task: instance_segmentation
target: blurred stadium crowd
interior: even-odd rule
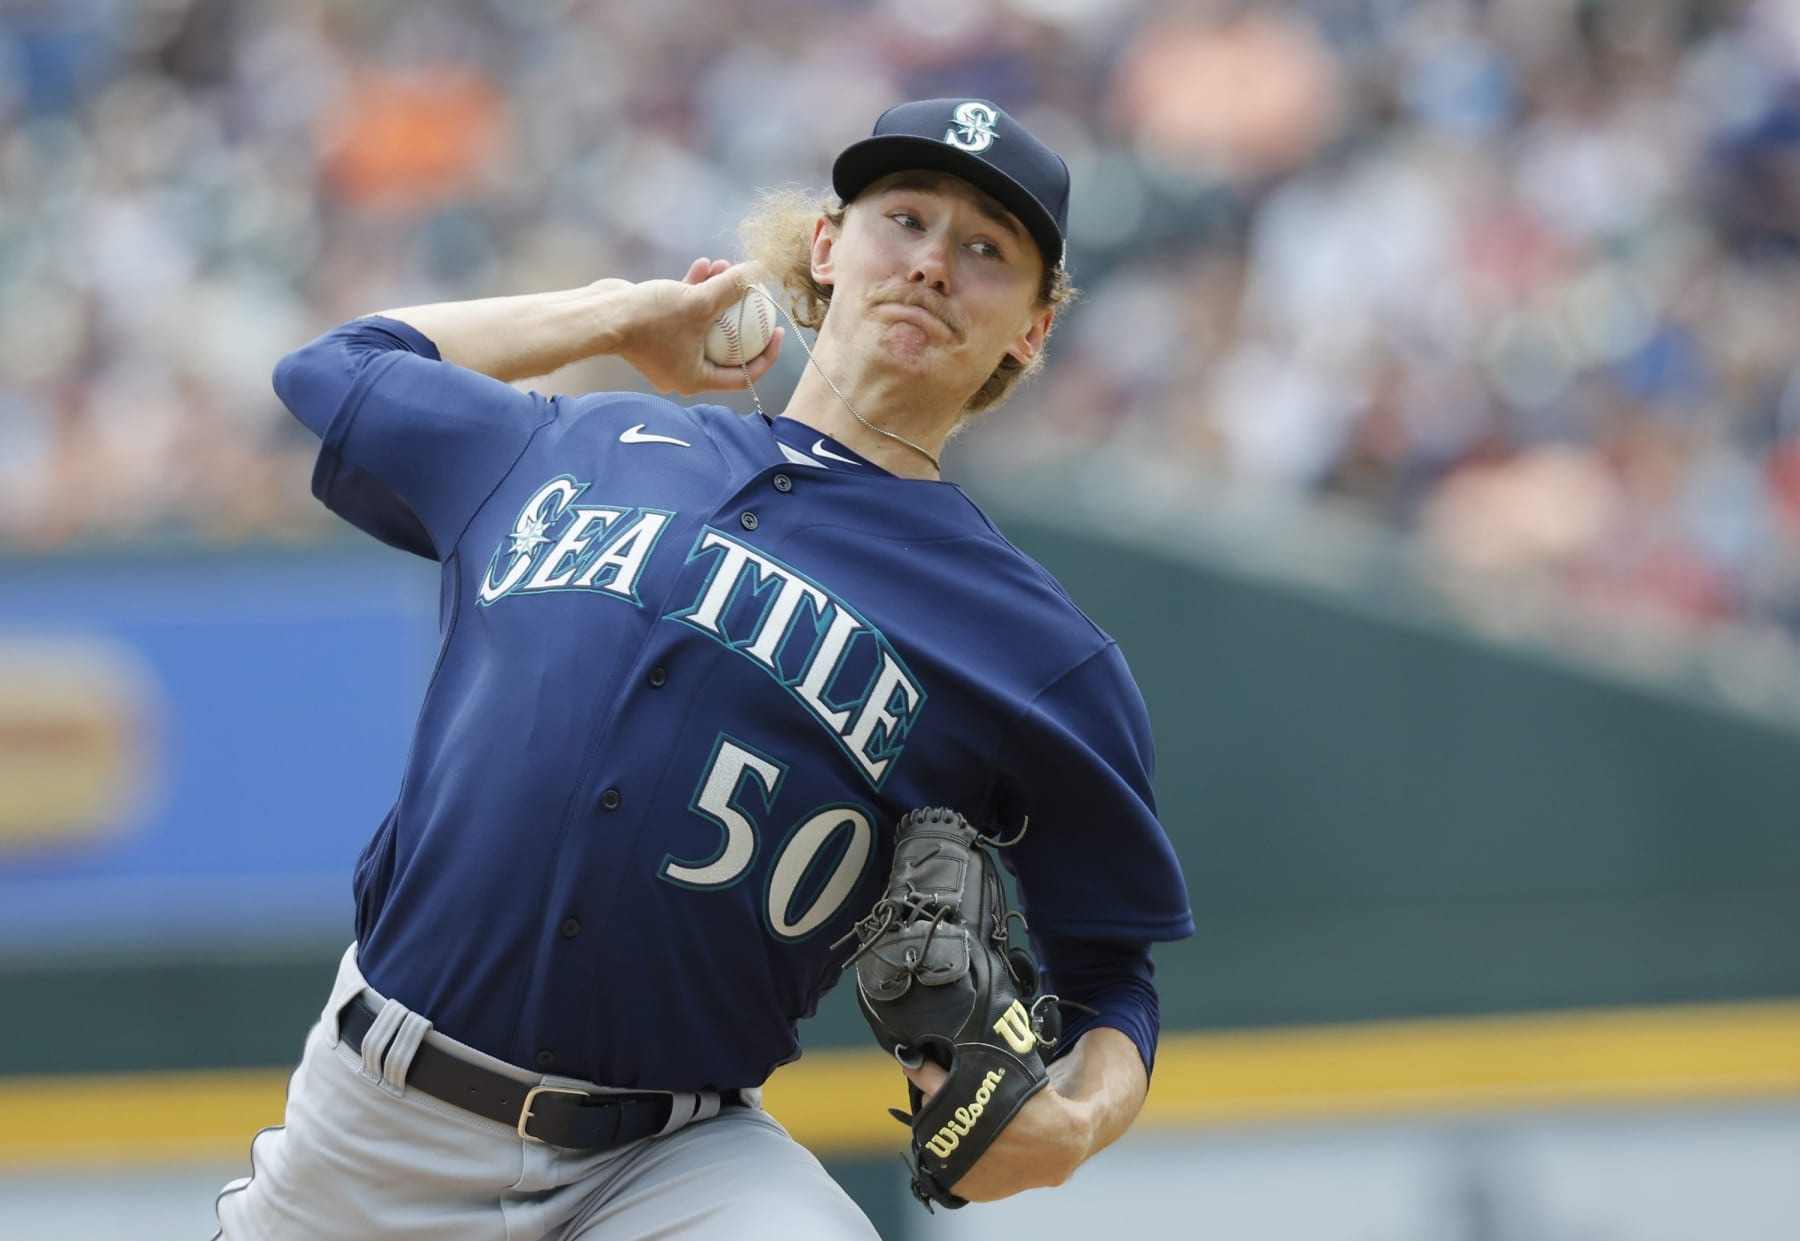
[[[1800,0],[778,0],[585,3],[575,0],[11,0],[0,14],[0,547],[53,550],[124,539],[324,538],[331,523],[306,493],[312,448],[273,402],[267,375],[276,356],[331,323],[387,305],[678,273],[695,254],[731,252],[733,226],[755,187],[821,183],[832,154],[897,98],[970,94],[996,98],[1068,155],[1076,175],[1071,265],[1086,294],[1058,331],[1051,370],[973,435],[968,451],[1029,466],[1143,459],[1196,493],[1249,489],[1348,513],[1403,534],[1460,574],[1501,583],[1547,584],[1604,617],[1648,617],[1681,631],[1733,621],[1800,638]],[[603,364],[584,380],[631,384]]]

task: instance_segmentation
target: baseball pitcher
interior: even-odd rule
[[[1070,176],[1062,160],[993,102],[950,99],[900,104],[837,158],[823,204],[774,196],[751,223],[757,266],[697,259],[681,278],[393,310],[342,325],[279,362],[276,392],[321,442],[312,488],[322,503],[371,536],[442,565],[441,647],[394,804],[355,866],[356,933],[291,1081],[284,1125],[255,1136],[246,1175],[219,1195],[220,1236],[234,1241],[874,1237],[864,1215],[761,1105],[759,1085],[799,1053],[795,1027],[842,978],[895,1064],[914,1192],[935,1210],[1059,1183],[1129,1126],[1144,1100],[1159,1028],[1150,946],[1193,932],[1185,885],[1152,801],[1152,742],[1143,702],[1118,648],[937,469],[945,438],[1039,366],[1056,315],[1074,293],[1063,261]],[[548,397],[511,384],[599,354],[622,357],[662,392],[742,389],[767,375],[788,333],[739,366],[710,360],[703,342],[756,279],[817,339],[791,401],[778,416],[623,392]],[[1015,874],[1021,907],[1009,907],[1002,868]]]

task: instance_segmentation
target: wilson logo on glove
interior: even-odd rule
[[[1032,1027],[1030,1015],[1022,1003],[1016,1000],[994,1024],[993,1028],[1008,1044],[1014,1051],[1023,1054],[1031,1052],[1038,1041]]]
[[[958,1147],[961,1137],[967,1136],[984,1113],[995,1089],[1005,1077],[1005,1070],[993,1070],[987,1074],[972,1100],[966,1106],[958,1108],[953,1119],[945,1124],[926,1144],[933,1154],[946,1158]]]

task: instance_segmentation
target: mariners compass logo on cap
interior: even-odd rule
[[[899,104],[878,118],[872,135],[847,147],[835,161],[832,174],[833,190],[847,204],[873,182],[889,173],[917,169],[940,171],[960,177],[992,196],[1017,217],[1036,242],[1048,266],[1060,266],[1065,259],[1070,177],[1065,161],[998,105],[981,99],[935,99]]]
[[[995,129],[996,114],[994,109],[979,101],[967,101],[957,106],[953,113],[952,126],[945,132],[944,141],[963,150],[976,153],[986,150],[998,136]]]

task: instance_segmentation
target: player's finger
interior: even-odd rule
[[[693,260],[682,279],[683,283],[694,285],[702,283],[712,274],[712,261],[704,257]]]
[[[763,273],[761,267],[753,262],[744,262],[736,264],[715,263],[713,272],[701,285],[708,293],[715,312],[721,312],[741,298],[747,286],[757,282]]]
[[[928,1099],[940,1089],[948,1077],[948,1072],[941,1066],[927,1059],[917,1068],[901,1067],[906,1076],[922,1093]]]

